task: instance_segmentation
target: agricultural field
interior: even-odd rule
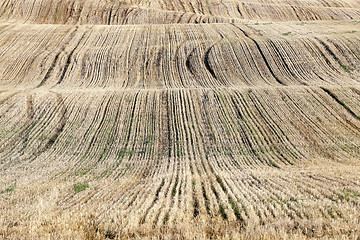
[[[355,0],[45,0],[1,0],[0,8],[0,239],[298,239],[358,239],[360,234],[360,2]]]

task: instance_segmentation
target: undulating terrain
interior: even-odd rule
[[[1,0],[0,5],[0,239],[108,239],[143,238],[166,239],[317,238],[358,239],[360,231],[360,2],[356,0],[68,0]]]

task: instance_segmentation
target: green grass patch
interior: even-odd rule
[[[349,67],[342,65],[340,66],[343,71],[348,73],[352,71],[353,71],[355,70],[351,67]]]
[[[173,198],[176,194],[176,190],[178,183],[178,178],[179,180],[178,175],[175,180],[175,183],[173,187],[171,195],[172,195]]]
[[[87,172],[88,171],[81,170],[79,171],[77,171],[75,172],[75,176],[84,176]]]
[[[88,182],[82,182],[84,183],[79,183],[75,184],[73,190],[74,188],[75,193],[78,193],[83,191],[87,189],[88,187],[89,189],[89,185]]]
[[[347,201],[347,202],[351,200],[358,200],[358,199],[360,195],[358,192],[350,190],[351,189],[344,189],[343,192],[339,193],[338,193],[336,197],[334,196],[332,196],[333,199],[337,199],[336,198],[340,200],[341,201]]]
[[[125,150],[127,149],[121,149],[119,153],[117,155],[118,158],[122,158],[126,156],[124,155],[129,155],[131,156],[137,153],[144,153],[146,152],[142,151],[137,152],[133,150],[127,151]]]
[[[231,199],[229,199],[230,204],[233,210],[235,217],[239,220],[243,220],[241,216],[240,212],[236,203]]]
[[[0,192],[0,194],[6,193],[10,193],[14,191],[16,186],[16,183],[15,183],[11,185],[5,189]]]
[[[270,167],[271,166],[272,166],[276,168],[280,168],[276,163],[271,160],[269,160]]]
[[[221,204],[219,204],[219,210],[220,214],[222,217],[222,218],[226,220],[227,219],[227,215],[226,215],[224,206]]]

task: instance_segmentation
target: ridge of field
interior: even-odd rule
[[[72,24],[147,24],[192,23],[221,23],[237,22],[242,20],[281,21],[337,20],[351,20],[360,18],[360,1],[352,0],[337,1],[333,0],[329,1],[303,0],[299,1],[281,0],[269,0],[265,1],[259,0],[252,1],[226,0],[219,1],[209,0],[196,1],[192,0],[150,0],[125,1],[115,0],[3,0],[0,4],[0,18],[4,21],[10,20],[25,23]]]
[[[359,21],[348,21],[334,24],[310,22],[306,23],[246,24],[183,25],[123,26],[75,26],[53,25],[0,25],[0,49],[1,53],[0,68],[4,70],[0,71],[1,86],[11,88],[17,87],[30,88],[40,87],[45,89],[82,88],[95,88],[138,89],[243,87],[266,86],[316,86],[329,85],[346,86],[360,84],[360,54]]]
[[[0,7],[0,217],[0,239],[210,239],[303,239],[314,238],[357,239],[360,234],[360,38],[360,1],[271,0],[243,1],[176,1],[34,0],[3,0]]]

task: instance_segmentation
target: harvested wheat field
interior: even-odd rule
[[[360,239],[360,2],[355,0],[61,0],[1,0],[0,8],[0,239],[273,239]]]

